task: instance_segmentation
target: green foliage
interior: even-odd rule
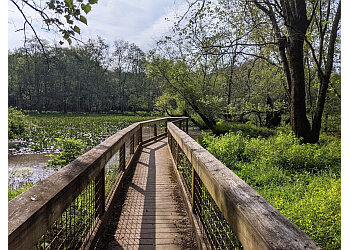
[[[300,140],[284,127],[276,135],[265,138],[260,137],[252,138],[243,135],[241,131],[228,133],[217,137],[204,134],[200,142],[215,156],[247,183],[251,186],[290,220],[300,228],[325,249],[340,249],[340,224],[341,220],[340,185],[341,181],[340,177],[341,153],[340,139],[322,135],[319,144],[301,144]]]
[[[193,58],[184,56],[180,58],[178,57],[179,53],[175,47],[170,46],[163,49],[168,53],[162,54],[161,48],[157,53],[153,52],[149,53],[146,69],[149,77],[159,80],[168,96],[165,96],[158,100],[157,106],[163,110],[169,106],[169,102],[171,98],[176,99],[178,105],[175,109],[180,110],[184,110],[188,113],[195,113],[199,115],[203,121],[210,129],[214,130],[215,121],[220,113],[225,107],[226,101],[223,96],[225,90],[221,85],[217,83],[218,79],[223,82],[222,76],[219,77],[220,70],[217,67],[217,58],[213,58],[209,55],[205,60],[199,57]],[[183,55],[187,53],[180,53]]]
[[[264,127],[260,127],[253,124],[244,124],[229,122],[224,121],[220,121],[216,123],[216,130],[221,133],[223,133],[241,131],[244,136],[257,137],[267,137],[275,134],[275,131],[271,129]]]
[[[45,42],[45,55],[35,39],[28,39],[26,48],[19,48],[9,52],[8,59],[9,63],[8,70],[8,87],[9,105],[18,105],[22,110],[52,111],[97,113],[108,112],[128,112],[144,111],[150,113],[153,109],[154,100],[161,94],[156,81],[146,77],[143,66],[144,52],[134,44],[126,42],[119,46],[119,42],[114,44],[115,50],[111,55],[109,46],[102,38],[98,37],[93,39],[89,39],[86,43],[68,47],[57,47]],[[79,26],[72,27],[76,32],[80,31]],[[49,61],[49,69],[46,62]],[[111,62],[118,62],[117,65]]]
[[[26,127],[28,127],[30,123],[29,124],[28,118],[23,112],[13,107],[9,107],[8,110],[8,137],[9,139],[13,139],[24,134],[26,130]]]
[[[12,199],[29,189],[34,185],[31,183],[27,183],[25,184],[21,187],[16,189],[8,188],[8,201],[12,200]]]
[[[56,147],[62,148],[62,152],[58,155],[50,155],[51,159],[46,163],[46,167],[52,167],[57,169],[58,166],[64,167],[72,161],[78,156],[82,154],[86,149],[87,148],[85,144],[80,140],[69,138],[56,138]]]
[[[86,17],[82,15],[82,12],[86,12],[84,13],[87,14],[91,11],[91,5],[96,4],[98,0],[90,0],[85,3],[84,4],[84,0],[80,0],[76,1],[70,0],[59,1],[55,0],[51,0],[48,4],[49,10],[53,11],[56,14],[62,15],[65,19],[66,24],[61,20],[57,18],[57,16],[53,17],[49,17],[43,10],[41,14],[44,19],[45,24],[49,27],[52,26],[57,27],[62,34],[64,39],[70,44],[72,43],[72,38],[76,34],[80,34],[80,29],[77,25],[73,25],[79,22],[83,23],[87,26],[87,21]],[[62,44],[64,42],[59,42]]]
[[[261,189],[260,193],[275,207],[288,218],[325,249],[340,249],[341,235],[341,180],[327,173],[316,176],[311,176],[306,173],[298,176],[299,180],[297,182],[278,187],[273,187],[275,190]]]
[[[156,111],[163,115],[168,115],[179,116],[183,115],[184,111],[184,102],[181,98],[166,91],[163,94],[156,99],[154,107],[155,111]]]
[[[27,117],[28,121],[33,122],[35,121],[36,126],[29,127],[27,133],[20,137],[15,137],[26,142],[30,150],[37,152],[52,151],[56,143],[55,138],[68,138],[80,140],[89,148],[97,145],[121,129],[125,128],[133,123],[146,120],[154,119],[157,117],[143,116],[123,116],[103,114],[98,115],[96,114],[61,114],[57,112],[50,112],[41,114],[31,113]]]

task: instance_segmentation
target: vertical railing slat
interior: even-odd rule
[[[95,178],[95,216],[97,217],[101,216],[104,212],[105,208],[105,168],[103,167],[100,172]]]
[[[126,170],[125,169],[125,143],[123,143],[119,150],[119,166],[122,171]]]

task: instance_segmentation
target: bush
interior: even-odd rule
[[[283,214],[325,249],[340,249],[341,223],[341,180],[334,178],[327,174],[317,176],[309,177],[305,175],[297,182],[281,187],[275,187],[274,190],[260,190],[261,194],[275,207]]]
[[[24,115],[22,111],[20,111],[13,107],[9,107],[8,110],[8,137],[9,139],[13,139],[24,134],[27,126],[30,124],[27,118],[28,117]]]
[[[8,201],[12,200],[12,199],[29,189],[34,185],[31,183],[27,183],[25,184],[21,187],[16,189],[8,188]]]
[[[284,128],[279,131],[276,135],[265,138],[259,137],[255,138],[245,137],[242,132],[232,132],[216,137],[204,133],[200,141],[203,146],[261,195],[323,248],[328,249],[340,249],[340,210],[341,206],[340,199],[340,182],[341,148],[339,139],[321,135],[319,144],[303,144],[290,132]]]
[[[260,127],[253,124],[243,124],[231,122],[222,121],[218,121],[215,127],[218,132],[221,133],[234,132],[241,131],[244,136],[255,137],[267,137],[271,136],[275,134],[275,131],[271,129],[264,127]]]
[[[62,150],[61,154],[57,155],[50,155],[51,159],[46,163],[46,167],[52,167],[56,169],[60,166],[63,167],[73,161],[76,157],[80,155],[86,150],[87,146],[80,140],[69,138],[56,138],[57,144],[54,146]]]

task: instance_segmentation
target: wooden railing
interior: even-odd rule
[[[188,120],[181,118],[162,118],[133,124],[112,136],[51,176],[15,198],[8,203],[8,249],[15,249],[47,248],[56,249],[73,249],[82,248],[87,249],[94,246],[103,227],[107,223],[111,213],[111,206],[121,190],[121,184],[129,172],[133,163],[143,144],[162,136],[168,134],[170,149],[176,169],[176,174],[181,185],[193,225],[196,230],[199,243],[207,242],[209,247],[216,248],[239,248],[241,243],[245,249],[319,249],[316,243],[279,212],[275,208],[183,131],[188,132]],[[148,134],[144,132],[144,127],[148,127]],[[170,121],[176,121],[177,126]],[[114,160],[118,163],[114,163],[109,160]],[[236,237],[241,242],[237,243]]]
[[[320,249],[320,247],[301,230],[290,221],[254,190],[188,135],[184,132],[183,123],[176,122],[179,128],[172,123],[168,123],[168,135],[169,149],[172,155],[178,179],[183,194],[187,201],[186,203],[193,225],[197,232],[197,240],[201,248],[226,249],[238,249],[242,248],[255,250],[260,249]]]
[[[175,120],[179,118],[162,118],[149,121],[135,123],[120,131],[41,182],[38,183],[28,190],[15,198],[8,203],[8,249],[29,249],[33,248],[42,249],[46,248],[57,249],[67,249],[88,248],[93,247],[103,227],[110,215],[113,202],[120,190],[122,181],[129,172],[131,164],[140,150],[142,144],[162,136],[166,135],[167,122]],[[148,132],[148,138],[143,131],[143,127],[151,127],[153,134]],[[116,163],[110,162],[110,159],[114,159]]]

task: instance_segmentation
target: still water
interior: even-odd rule
[[[28,182],[36,183],[52,175],[55,171],[50,168],[45,169],[45,164],[50,158],[47,153],[38,154],[30,153],[26,147],[21,147],[19,143],[10,142],[9,145],[8,168],[8,186],[15,189],[19,187]],[[200,136],[201,132],[200,128],[194,127],[189,127],[189,134],[192,138],[196,139]],[[153,128],[143,128],[143,141],[153,136]],[[13,154],[13,149],[20,146],[19,154]],[[159,130],[158,133],[165,132]],[[18,152],[18,150],[15,151]]]
[[[16,188],[28,182],[35,183],[46,178],[55,172],[54,170],[49,168],[47,169],[44,168],[45,164],[49,159],[48,155],[42,154],[21,154],[23,155],[8,156],[8,187]]]

